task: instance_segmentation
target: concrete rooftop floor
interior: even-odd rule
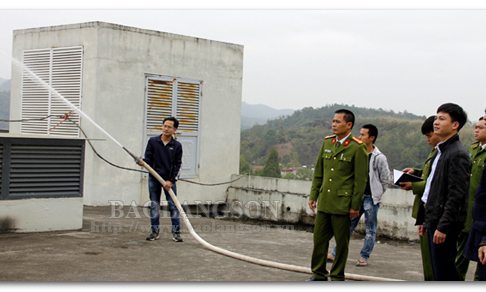
[[[111,218],[111,207],[96,207],[84,206],[83,230],[34,233],[8,233],[0,234],[0,281],[71,282],[142,282],[163,281],[167,284],[185,282],[238,282],[253,283],[298,282],[302,284],[311,274],[276,269],[242,261],[213,252],[203,247],[183,228],[184,243],[173,242],[169,228],[171,219],[164,215],[160,223],[165,226],[160,239],[152,242],[144,240],[150,227],[149,219],[143,215],[143,208],[138,208],[139,218],[134,218],[135,214],[131,213],[129,218]],[[189,219],[195,229],[202,238],[212,245],[249,256],[272,261],[306,267],[310,266],[313,233],[302,230],[292,230],[288,231],[251,224],[239,221],[201,217]],[[423,281],[419,244],[379,239],[370,258],[368,267],[355,267],[362,244],[362,235],[353,235],[350,245],[350,252],[345,273],[351,274],[414,281]],[[471,264],[467,280],[472,281],[475,267]],[[124,208],[124,216],[128,215],[128,209]]]

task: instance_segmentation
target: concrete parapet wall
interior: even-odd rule
[[[308,202],[311,185],[311,181],[292,180],[252,176],[246,176],[234,182],[227,190],[227,212],[237,216],[243,216],[255,219],[281,222],[314,224],[315,215],[308,206]],[[378,235],[405,240],[418,240],[417,228],[414,226],[415,220],[411,217],[412,207],[414,197],[411,191],[406,191],[398,189],[388,189],[383,196],[378,215]],[[356,231],[365,232],[363,215]],[[232,179],[237,179],[239,175],[233,175]]]

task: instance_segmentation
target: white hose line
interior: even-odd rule
[[[168,192],[179,211],[180,216],[183,220],[191,235],[202,245],[208,249],[221,254],[241,260],[265,266],[286,270],[304,273],[312,274],[311,268],[279,263],[243,255],[233,252],[211,245],[201,238],[194,230],[186,214],[172,189]],[[345,273],[346,279],[361,281],[403,281],[401,280],[368,276],[349,274]],[[143,160],[142,162],[144,167],[165,187],[166,181],[148,165]]]

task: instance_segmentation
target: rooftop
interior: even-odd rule
[[[109,206],[97,207],[84,206],[83,230],[36,233],[0,233],[0,281],[182,281],[232,281],[243,282],[266,281],[304,281],[309,278],[310,274],[277,269],[239,260],[208,250],[201,245],[183,228],[184,243],[173,242],[170,232],[170,218],[163,211],[161,239],[152,242],[144,240],[150,228],[149,218],[144,214],[149,210],[140,207],[136,209],[127,207],[115,213]],[[247,222],[203,217],[193,218],[189,215],[190,220],[197,233],[210,244],[228,250],[261,259],[305,267],[309,267],[313,243],[313,233],[296,229],[291,226],[278,225],[271,228],[267,225],[252,225]],[[413,281],[423,281],[419,244],[378,239],[367,267],[355,267],[362,244],[362,235],[355,234],[350,242],[350,252],[345,273],[350,274]],[[472,262],[467,281],[472,281],[474,269]]]

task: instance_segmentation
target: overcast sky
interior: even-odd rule
[[[0,50],[11,56],[12,30],[28,28],[94,21],[100,21],[244,45],[243,101],[252,104],[265,104],[275,108],[300,109],[304,107],[320,107],[328,104],[339,103],[371,108],[379,108],[428,116],[435,113],[438,106],[446,102],[454,102],[464,107],[472,121],[484,114],[486,103],[486,10],[362,10],[358,9],[338,10],[120,10],[18,10],[2,9],[0,13]],[[9,79],[11,68],[10,62],[0,53],[0,78]]]

